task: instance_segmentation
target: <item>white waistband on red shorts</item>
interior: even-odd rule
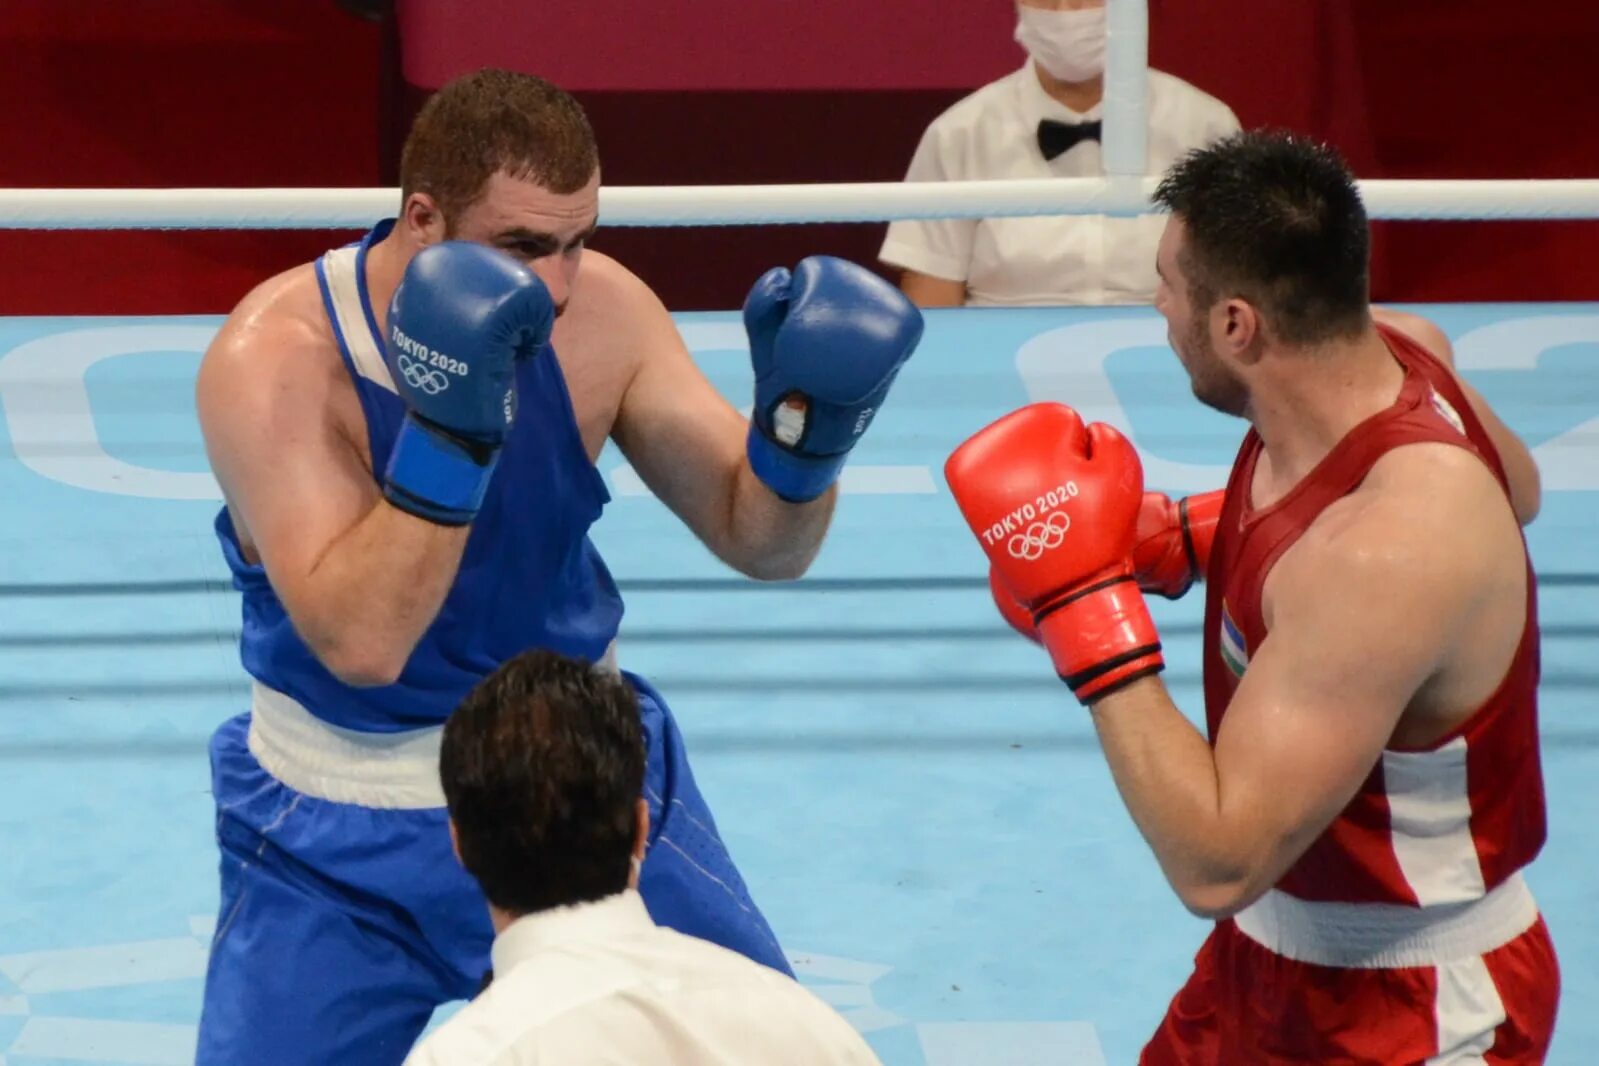
[[[444,807],[445,801],[439,777],[439,756],[442,737],[442,726],[388,733],[371,733],[339,727],[321,720],[290,696],[257,682],[252,684],[251,716],[247,744],[262,768],[287,787],[312,798],[378,809],[423,809]],[[616,671],[614,641],[598,665]]]
[[[1539,909],[1519,871],[1478,900],[1424,907],[1391,904],[1305,901],[1274,889],[1233,917],[1238,931],[1276,954],[1305,963],[1346,968],[1391,968],[1429,966],[1490,952],[1525,932],[1537,919]]]

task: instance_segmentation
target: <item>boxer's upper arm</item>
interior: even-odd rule
[[[1414,314],[1385,308],[1373,308],[1372,314],[1375,319],[1404,333],[1429,351],[1449,368],[1490,438],[1504,466],[1510,489],[1511,501],[1519,522],[1524,526],[1531,523],[1541,509],[1541,480],[1536,464],[1527,447],[1494,412],[1486,400],[1459,372],[1455,365],[1453,348],[1446,334],[1430,320]]]
[[[276,591],[293,617],[301,606],[304,579],[335,540],[372,510],[379,498],[377,485],[364,459],[337,420],[333,389],[348,385],[327,342],[296,322],[255,321],[242,328],[234,322],[225,327],[202,360],[195,399],[210,463],[230,507],[259,556]]]
[[[638,365],[622,396],[612,436],[641,480],[714,552],[726,559],[732,527],[732,504],[737,475],[744,462],[747,421],[709,382],[688,350],[666,308],[643,283],[630,275],[618,287],[615,307],[626,310],[611,322],[612,337],[630,346]]]
[[[1239,883],[1225,886],[1217,911],[1232,912],[1251,902],[1278,880],[1347,804],[1374,767],[1409,703],[1441,664],[1482,587],[1472,576],[1485,568],[1473,539],[1455,524],[1462,506],[1444,495],[1470,495],[1443,490],[1423,498],[1381,494],[1362,502],[1359,494],[1334,505],[1279,562],[1268,579],[1271,629],[1258,648],[1250,649],[1247,666],[1218,734],[1215,749],[1220,814],[1238,845]],[[1480,491],[1493,491],[1486,479],[1468,479]]]

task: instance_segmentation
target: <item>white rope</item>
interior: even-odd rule
[[[1130,179],[1035,179],[1010,181],[732,186],[607,187],[600,192],[601,222],[608,226],[664,226],[886,221],[890,219],[1090,214],[1134,215],[1148,212],[1156,178]],[[363,229],[399,208],[399,190],[391,188],[214,189],[0,189],[0,229]],[[1370,216],[1381,219],[1599,219],[1599,179],[1455,181],[1370,180],[1359,183]]]

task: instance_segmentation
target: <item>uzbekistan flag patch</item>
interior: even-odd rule
[[[1239,678],[1244,674],[1248,661],[1248,652],[1242,633],[1231,617],[1228,605],[1223,600],[1221,618],[1221,630],[1219,644],[1221,655],[1226,665]]]

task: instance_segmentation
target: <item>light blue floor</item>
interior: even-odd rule
[[[725,571],[607,455],[601,465],[616,494],[597,535],[629,599],[621,657],[655,680],[679,714],[704,788],[756,894],[804,975],[865,1032],[889,1064],[1130,1063],[1183,977],[1206,928],[1180,909],[1120,804],[1086,720],[1033,647],[1012,637],[990,611],[982,561],[941,482],[941,461],[966,434],[1028,399],[1058,398],[1131,431],[1155,486],[1181,491],[1219,486],[1241,427],[1194,404],[1151,311],[941,311],[856,456],[835,527],[811,576],[794,586],[754,586]],[[191,406],[192,374],[214,318],[0,320],[0,1053],[4,1066],[64,1061],[175,1064],[190,1056],[216,890],[205,746],[211,728],[241,707],[244,688],[233,645],[239,612],[208,527],[216,504]],[[1456,341],[1469,376],[1538,450],[1549,494],[1530,538],[1542,576],[1545,681],[1542,702],[1551,838],[1531,876],[1564,960],[1563,1009],[1553,1062],[1587,1066],[1599,1041],[1599,668],[1594,667],[1599,627],[1599,307],[1588,305],[1459,306],[1430,309]],[[750,374],[733,315],[679,316],[710,377],[742,407]],[[1168,680],[1186,711],[1200,713],[1198,600],[1155,607],[1169,651]]]

